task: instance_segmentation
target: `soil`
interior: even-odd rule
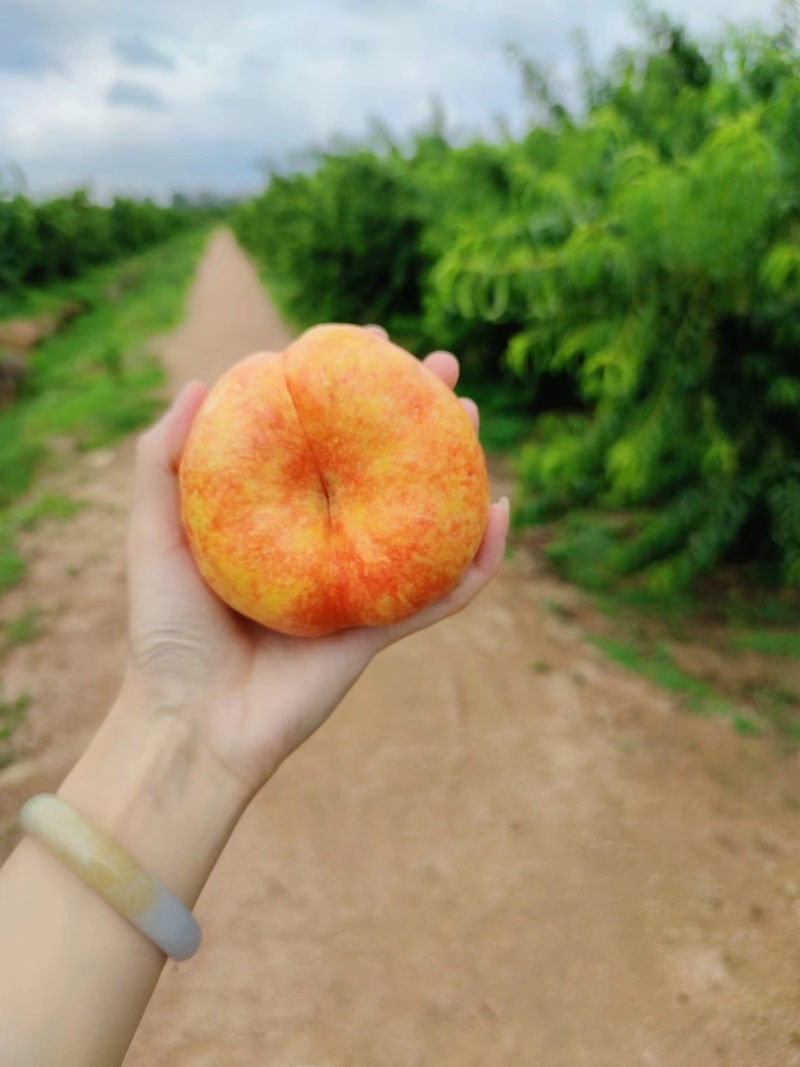
[[[519,549],[484,595],[464,614],[381,655],[330,721],[278,774],[244,817],[198,905],[205,947],[188,965],[168,964],[125,1067],[624,1067],[789,1067],[800,1064],[800,790],[798,759],[764,740],[737,738],[727,721],[692,718],[650,683],[615,667],[585,640],[581,594],[550,577],[530,552]],[[0,775],[0,844],[13,845],[17,807],[35,791],[54,788],[86,743],[114,697],[125,653],[124,535],[131,484],[132,442],[113,450],[65,458],[53,484],[90,504],[63,528],[41,527],[27,536],[30,576],[0,604],[5,619],[33,606],[45,610],[45,634],[8,654],[2,664],[6,696],[28,691],[33,699],[18,741],[28,754]],[[256,349],[282,349],[289,335],[229,232],[215,234],[191,292],[184,326],[161,344],[172,390],[193,377],[211,382],[232,362]],[[494,495],[511,485],[498,468]]]

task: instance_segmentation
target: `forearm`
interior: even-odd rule
[[[0,1062],[22,1067],[107,1067],[122,1062],[166,960],[159,950],[36,841],[24,840],[0,872]],[[129,685],[86,752],[57,794],[128,849],[147,871],[156,876],[188,906],[192,907],[249,799],[245,788],[218,763],[187,723],[166,712],[155,713]]]

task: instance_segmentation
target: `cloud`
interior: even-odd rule
[[[44,28],[35,14],[13,3],[0,5],[0,70],[25,75],[35,75],[62,70],[61,64],[51,51],[46,41]]]
[[[167,104],[160,92],[146,85],[128,81],[118,80],[111,85],[106,95],[107,102],[114,106],[130,107],[145,111],[163,111],[167,109]]]
[[[247,192],[259,188],[261,176],[253,161],[267,158],[284,167],[301,157],[305,149],[327,145],[335,135],[365,137],[375,117],[398,139],[430,118],[432,99],[442,101],[450,130],[492,136],[501,114],[515,133],[525,130],[531,112],[521,92],[519,73],[504,55],[509,42],[553,74],[559,93],[575,83],[574,29],[582,28],[600,66],[618,45],[636,42],[628,0],[498,0],[468,6],[461,0],[292,0],[292,4],[266,4],[260,0],[114,0],[0,0],[0,100],[14,105],[0,108],[0,166],[10,159],[20,163],[36,195],[89,182],[101,196],[123,188],[128,194],[165,195],[176,188]],[[715,34],[727,19],[767,18],[763,0],[657,0],[674,18],[686,20],[692,32]],[[57,86],[47,74],[62,69]]]
[[[130,65],[168,71],[174,70],[176,65],[174,60],[166,53],[142,37],[137,35],[118,36],[112,45],[121,59]]]
[[[382,13],[388,10],[398,9],[411,7],[419,9],[430,4],[431,0],[342,0],[343,6],[361,10],[378,18],[382,17]]]

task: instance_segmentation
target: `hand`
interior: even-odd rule
[[[269,631],[232,611],[211,592],[198,573],[181,523],[177,469],[192,423],[207,392],[200,383],[187,386],[163,419],[140,439],[129,544],[130,617],[131,652],[125,687],[146,696],[131,703],[153,710],[146,714],[180,716],[190,725],[194,734],[252,796],[286,757],[325,721],[377,652],[403,637],[434,624],[466,607],[494,575],[503,557],[508,525],[507,502],[492,505],[484,541],[462,582],[449,596],[404,622],[386,627],[350,629],[324,638],[293,638]],[[455,387],[459,371],[457,359],[447,352],[434,352],[424,362],[450,389]],[[478,430],[478,410],[472,401],[462,400],[464,406]]]
[[[502,558],[508,522],[507,507],[492,506],[484,541],[462,583],[448,597],[403,623],[383,628],[354,629],[320,639],[289,638],[264,629],[229,610],[207,587],[197,571],[181,524],[177,471],[191,425],[206,393],[203,385],[189,385],[160,423],[142,437],[139,448],[129,546],[131,651],[122,692],[87,749],[59,789],[59,795],[129,851],[143,867],[192,908],[248,803],[280,763],[326,719],[378,650],[465,607],[492,577]],[[0,1060],[17,1063],[58,1063],[68,1067],[109,1067],[121,1063],[162,970],[164,955],[35,841],[24,840],[0,872]],[[452,388],[458,376],[458,363],[449,353],[435,353],[427,358],[428,367]],[[463,401],[477,425],[477,408]]]

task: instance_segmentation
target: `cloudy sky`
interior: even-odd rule
[[[337,134],[361,135],[374,115],[399,134],[426,120],[434,97],[440,99],[453,126],[491,132],[499,114],[516,126],[525,115],[517,77],[504,55],[504,46],[513,42],[568,85],[573,55],[572,33],[581,27],[597,60],[632,38],[628,0],[494,0],[470,5],[463,0],[0,0],[0,166],[13,162],[22,167],[32,191],[39,195],[89,183],[100,197],[114,191],[162,196],[174,189],[245,192],[260,186],[259,159],[284,160]],[[727,21],[742,22],[768,14],[772,0],[662,0],[661,7],[700,33],[712,32]]]

